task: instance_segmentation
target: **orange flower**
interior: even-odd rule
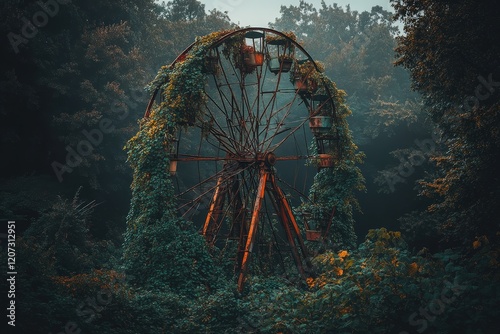
[[[339,252],[338,255],[339,257],[343,259],[344,258],[349,255],[347,251],[345,250],[343,250]]]
[[[314,287],[314,279],[312,277],[308,277],[306,280],[307,285],[311,288]]]
[[[409,265],[409,275],[414,275],[418,270],[418,266],[416,262],[414,262]]]

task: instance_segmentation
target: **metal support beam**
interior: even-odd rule
[[[259,220],[260,212],[262,204],[265,194],[266,184],[269,173],[267,170],[261,169],[260,174],[260,178],[257,192],[257,196],[255,202],[245,247],[243,251],[243,257],[241,265],[241,268],[238,280],[238,291],[241,292],[245,281],[246,275],[248,268],[249,259],[252,251],[256,235],[257,227]]]
[[[216,238],[218,228],[217,224],[224,205],[225,197],[227,190],[223,183],[224,175],[221,175],[218,179],[214,192],[214,195],[212,200],[210,206],[203,228],[202,233],[206,240],[209,245],[214,245]]]
[[[300,257],[296,249],[299,248],[308,269],[312,269],[312,265],[309,259],[308,253],[301,235],[300,230],[294,216],[290,205],[286,197],[277,183],[275,176],[271,174],[270,178],[273,196],[277,204],[280,219],[286,232],[288,240],[292,249],[293,256],[300,274],[305,279],[307,278]],[[297,248],[295,240],[297,241],[298,246]]]

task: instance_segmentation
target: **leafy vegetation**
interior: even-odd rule
[[[456,244],[483,234],[490,234],[499,229],[498,213],[499,180],[496,174],[496,162],[498,158],[499,94],[496,81],[499,77],[498,46],[498,36],[486,33],[496,24],[495,14],[489,11],[492,5],[490,1],[460,1],[457,5],[447,2],[431,3],[417,1],[410,3],[395,1],[395,8],[399,17],[405,22],[406,36],[400,37],[397,51],[399,56],[398,63],[410,70],[414,87],[424,95],[428,113],[440,131],[445,147],[432,158],[437,168],[436,173],[423,181],[422,194],[434,198],[428,212],[444,213],[447,217],[438,225],[447,241]],[[454,32],[465,23],[472,29],[464,31],[465,36],[458,38]],[[419,15],[424,10],[426,15]]]
[[[378,6],[365,13],[324,3],[318,8],[304,1],[281,9],[281,15],[271,26],[295,37],[325,68],[313,77],[325,81],[336,99],[340,162],[319,172],[309,193],[315,202],[300,209],[328,216],[336,208],[330,243],[318,246],[312,260],[315,269],[302,285],[280,277],[257,274],[250,276],[247,290],[238,295],[234,278],[215,262],[193,223],[176,216],[171,179],[166,177],[170,161],[164,151],[170,149],[172,129],[189,123],[203,101],[203,79],[208,70],[201,56],[216,37],[234,27],[226,13],[206,12],[203,4],[194,0],[175,0],[161,6],[152,1],[104,1],[94,3],[75,1],[59,6],[59,13],[15,50],[8,37],[3,40],[0,82],[0,134],[3,159],[0,189],[0,217],[17,220],[17,331],[24,333],[59,333],[71,328],[91,333],[496,333],[499,327],[500,273],[499,183],[497,174],[499,113],[498,6],[491,0],[432,1],[392,0],[396,17],[402,20],[404,34],[399,34],[391,13]],[[38,3],[7,0],[0,5],[2,35],[22,34],[23,17],[30,19],[41,8]],[[147,95],[141,90],[157,69],[176,58],[196,36],[201,36],[188,56],[175,67],[163,66],[148,89],[160,88],[165,98],[146,120],[141,120]],[[236,36],[227,54],[241,51],[241,36]],[[7,272],[6,248],[2,246],[0,270]],[[1,281],[2,290],[7,291],[7,281]],[[83,140],[93,146],[86,152]],[[123,146],[128,150],[128,169]],[[355,213],[358,206],[366,214]]]

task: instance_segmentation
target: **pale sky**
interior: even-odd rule
[[[276,18],[280,16],[280,7],[283,5],[287,6],[292,5],[298,5],[301,0],[253,0],[249,1],[239,0],[200,0],[201,3],[205,4],[205,9],[210,10],[216,8],[221,11],[227,11],[230,18],[233,22],[238,24],[242,27],[250,26],[257,27],[268,27],[268,22],[274,22]],[[325,0],[326,5],[331,5],[335,3],[345,8],[347,4],[351,4],[351,10],[364,11],[370,11],[373,6],[379,5],[388,10],[393,11],[389,0]],[[321,7],[321,0],[306,0],[307,3],[312,3],[317,10]]]

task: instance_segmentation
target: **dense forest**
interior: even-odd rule
[[[318,7],[305,1],[283,7],[269,27],[289,34],[321,65],[320,78],[328,77],[340,117],[337,126],[345,137],[344,161],[328,176],[322,170],[311,182],[316,201],[338,208],[331,234],[321,243],[306,243],[313,269],[305,281],[252,266],[243,291],[237,290],[237,277],[215,255],[199,231],[199,222],[181,217],[175,209],[163,139],[169,136],[166,125],[180,122],[162,114],[162,103],[148,122],[142,118],[154,87],[162,87],[166,100],[180,103],[179,114],[194,96],[175,91],[187,83],[183,64],[197,64],[196,52],[204,51],[203,44],[218,34],[239,29],[227,12],[209,10],[198,0],[175,0],[160,4],[154,0],[85,2],[77,0],[18,1],[5,0],[0,3],[2,46],[0,86],[0,134],[1,142],[0,193],[2,293],[4,311],[15,300],[15,317],[3,317],[11,333],[490,333],[498,333],[500,295],[500,181],[497,173],[500,149],[500,6],[493,0],[391,0],[392,12],[377,6],[362,12],[324,1]],[[167,67],[195,40],[198,44],[182,64],[174,68]],[[16,277],[14,287],[8,279],[14,249]],[[15,244],[6,236],[15,233]],[[172,103],[165,109],[177,111]]]

